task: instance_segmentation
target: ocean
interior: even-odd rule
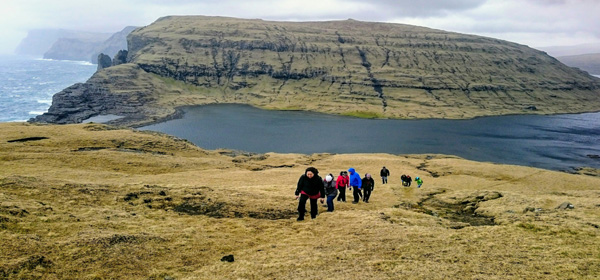
[[[50,106],[52,101],[52,96],[67,87],[79,82],[85,82],[96,71],[97,66],[88,62],[78,61],[67,61],[53,60],[21,56],[12,56],[2,55],[0,58],[0,122],[9,122],[26,121],[31,118],[46,112]]]

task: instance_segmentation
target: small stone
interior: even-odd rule
[[[234,256],[232,255],[227,255],[223,257],[222,256],[221,261],[226,262],[234,262]]]

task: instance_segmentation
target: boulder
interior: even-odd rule
[[[98,62],[97,71],[98,71],[111,66],[113,62],[112,63],[112,59],[108,55],[101,53],[98,56]]]
[[[114,57],[112,61],[112,65],[114,66],[126,63],[127,61],[128,50],[120,50]]]

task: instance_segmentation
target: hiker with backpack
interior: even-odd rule
[[[296,199],[299,199],[298,211],[299,217],[298,215],[297,221],[303,221],[306,210],[306,201],[310,199],[311,213],[311,218],[315,219],[318,214],[318,207],[317,200],[320,198],[322,204],[324,202],[325,192],[324,188],[323,179],[318,175],[318,171],[315,167],[310,167],[305,170],[305,172],[300,178],[297,184],[297,188],[295,192]]]
[[[349,186],[349,180],[347,171],[341,171],[336,181],[336,188],[338,189],[339,193],[337,200],[338,201],[346,202],[346,190]]]
[[[355,170],[354,168],[349,168],[348,171],[350,175],[349,179],[349,183],[350,189],[353,189],[353,193],[354,199],[352,203],[356,205],[359,201],[359,198],[362,197],[361,188],[362,184],[362,180],[360,176]]]
[[[324,181],[323,182],[325,191],[327,198],[327,211],[329,212],[333,212],[334,210],[334,204],[333,200],[334,200],[338,193],[338,191],[336,183],[333,179],[333,175],[331,173],[326,176]]]
[[[363,179],[362,180],[363,200],[365,203],[369,203],[369,199],[372,191],[374,190],[374,186],[375,182],[371,175],[367,173]]]

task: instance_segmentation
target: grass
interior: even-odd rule
[[[553,279],[564,278],[591,279],[600,274],[600,241],[598,229],[600,222],[600,177],[572,174],[525,167],[475,162],[444,155],[334,154],[250,154],[223,150],[207,151],[165,135],[91,124],[56,126],[19,123],[2,123],[0,130],[0,279],[344,279],[437,279],[460,278],[511,279]],[[375,174],[384,164],[393,173],[386,185],[376,184],[370,204],[336,203],[334,212],[328,213],[319,205],[320,214],[315,220],[295,221],[297,203],[293,194],[296,181],[306,167],[315,166],[323,173],[337,173],[352,166],[363,173]],[[403,173],[424,178],[422,189],[401,187],[398,176]],[[493,225],[477,226],[465,214],[493,218]],[[575,209],[560,210],[555,207],[568,200]],[[227,255],[234,255],[234,262],[220,261]],[[27,138],[39,140],[7,142]]]
[[[354,117],[369,119],[372,119],[383,118],[383,115],[380,114],[375,112],[359,111],[354,111],[356,112],[351,112],[343,113],[342,115]]]

